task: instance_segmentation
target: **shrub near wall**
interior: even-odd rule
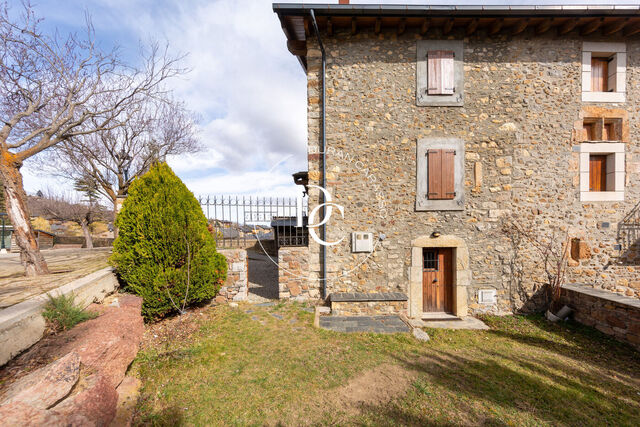
[[[226,277],[227,267],[225,257],[217,252],[214,240],[207,228],[207,222],[197,200],[165,162],[153,166],[149,172],[134,181],[116,221],[119,233],[115,241],[111,262],[116,268],[118,274],[125,284],[125,289],[144,298],[142,314],[147,320],[161,317],[172,312],[181,311],[183,306],[208,300],[214,297]]]

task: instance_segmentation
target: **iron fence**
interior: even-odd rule
[[[273,241],[277,247],[284,246],[306,246],[308,242],[307,224],[308,202],[307,197],[263,197],[223,195],[199,196],[199,201],[209,223],[209,228],[216,240],[218,248],[235,248],[252,246],[259,240],[263,242]]]

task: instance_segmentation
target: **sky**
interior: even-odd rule
[[[141,43],[155,41],[167,44],[175,55],[187,54],[182,64],[191,70],[187,75],[170,83],[176,97],[184,100],[189,108],[201,117],[199,136],[206,151],[191,155],[183,155],[169,159],[169,163],[195,195],[224,194],[289,196],[299,195],[302,189],[294,185],[290,174],[307,169],[306,152],[306,77],[296,58],[287,51],[285,38],[270,0],[31,0],[37,12],[44,20],[43,25],[46,30],[58,29],[62,33],[83,31],[85,13],[90,14],[99,44],[106,49],[119,46],[124,57],[134,59]],[[43,176],[30,162],[22,168],[27,192],[35,192],[43,187],[61,185],[54,177]],[[628,4],[638,2],[601,0],[596,2],[582,1],[569,2],[549,1],[492,1],[491,4]],[[389,0],[378,3],[397,4],[424,4],[424,1]],[[451,1],[446,4],[487,4],[481,1]],[[352,4],[377,3],[374,1],[351,0]],[[315,3],[319,1],[298,1],[295,3]],[[18,6],[18,0],[9,0]],[[429,2],[440,5],[446,2]]]

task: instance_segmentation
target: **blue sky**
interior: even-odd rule
[[[107,49],[117,45],[125,58],[134,58],[140,43],[152,41],[167,42],[174,54],[188,54],[183,64],[191,70],[188,75],[170,83],[176,95],[186,101],[188,107],[202,117],[200,137],[206,148],[205,152],[170,159],[170,164],[196,195],[218,193],[288,195],[298,195],[301,189],[292,184],[291,173],[306,169],[306,78],[298,62],[286,49],[286,41],[269,0],[34,0],[35,9],[44,20],[44,27],[51,30],[56,28],[63,33],[83,30],[85,12],[90,15],[100,44]],[[26,190],[30,192],[57,184],[54,178],[43,176],[28,162],[23,169]],[[629,4],[638,2],[602,0],[594,3],[583,0],[571,2],[546,1],[532,2],[490,2],[494,4]],[[381,3],[396,4],[424,4],[424,1],[399,1],[389,0]],[[480,1],[452,1],[447,4],[488,4]],[[352,0],[352,4],[376,2],[372,1]]]

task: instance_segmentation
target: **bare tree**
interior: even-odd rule
[[[154,45],[146,55],[140,70],[121,63],[117,51],[103,52],[95,46],[93,29],[88,18],[86,34],[80,35],[72,34],[63,38],[57,33],[48,36],[40,31],[39,23],[30,4],[24,2],[22,16],[14,21],[10,16],[7,3],[0,5],[0,127],[0,177],[3,185],[8,214],[13,226],[17,244],[21,249],[26,275],[30,276],[48,273],[48,267],[38,248],[31,224],[20,169],[24,161],[60,143],[99,131],[106,131],[116,128],[132,113],[131,105],[139,105],[142,98],[165,94],[161,82],[184,71],[177,67],[178,59],[169,57],[165,48],[164,52]]]
[[[530,273],[535,274],[535,268],[542,268],[545,276],[544,281],[546,288],[547,303],[551,310],[557,310],[556,305],[561,295],[562,286],[566,279],[566,271],[570,247],[570,240],[567,232],[552,227],[546,228],[538,225],[534,222],[518,216],[513,216],[502,219],[502,232],[510,239],[514,253],[514,258],[512,262],[512,275],[517,275],[520,281],[524,277],[524,271],[528,269]],[[534,255],[530,266],[518,265],[517,260],[528,248]]]
[[[197,151],[201,148],[196,137],[196,118],[179,102],[174,101],[167,97],[161,99],[148,97],[138,105],[131,105],[132,112],[127,115],[127,120],[120,126],[72,138],[62,143],[51,152],[55,160],[49,164],[65,165],[50,171],[65,178],[74,180],[90,178],[97,183],[98,192],[112,202],[115,210],[117,196],[125,195],[134,179],[146,172],[154,161],[164,161],[166,156]]]
[[[88,199],[82,200],[69,194],[61,193],[57,194],[49,190],[40,196],[30,196],[27,201],[31,211],[38,215],[48,219],[53,219],[61,221],[70,221],[76,223],[81,227],[85,240],[87,248],[93,248],[93,242],[91,232],[91,226],[97,221],[106,219],[108,215],[105,208],[98,203],[96,199]]]

